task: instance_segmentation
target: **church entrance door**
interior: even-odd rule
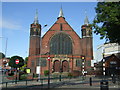
[[[68,61],[64,60],[62,63],[62,66],[63,72],[68,72],[69,70],[69,65]]]
[[[54,63],[54,72],[60,72],[60,61],[59,60],[55,60]]]

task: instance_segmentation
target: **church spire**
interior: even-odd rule
[[[84,22],[85,25],[88,25],[89,23],[88,17],[87,16],[87,12],[85,10],[85,17],[86,15]]]
[[[89,23],[88,17],[86,15],[84,22],[84,24],[88,25]]]
[[[34,24],[38,24],[39,23],[38,20],[38,10],[36,8],[36,13],[34,19]]]
[[[63,10],[62,9],[62,5],[59,13],[59,16],[57,17],[64,17]]]

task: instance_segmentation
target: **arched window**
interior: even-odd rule
[[[59,33],[55,35],[51,38],[50,45],[50,54],[65,54],[63,55],[68,54],[72,54],[72,41],[69,35],[68,35],[64,33]]]

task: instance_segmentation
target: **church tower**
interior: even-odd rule
[[[88,69],[91,65],[91,61],[93,58],[93,43],[92,45],[93,40],[92,37],[93,39],[92,34],[92,29],[89,23],[88,17],[86,16],[84,21],[84,25],[81,26],[82,38],[81,42],[82,46],[82,50],[83,48],[82,53],[85,57],[86,63],[86,67],[88,67]]]
[[[89,74],[90,71],[89,70],[91,66],[91,60],[93,59],[93,55],[92,36],[92,29],[90,26],[87,15],[85,18],[84,25],[83,24],[81,28],[82,34],[82,38],[79,37],[79,36],[74,30],[67,22],[63,12],[62,7],[61,8],[59,14],[56,21],[55,22],[48,30],[43,36],[41,39],[41,26],[38,21],[38,13],[36,10],[36,14],[34,20],[35,21],[31,24],[30,31],[30,40],[29,57],[27,67],[31,69],[31,73],[35,73],[37,74],[44,75],[44,71],[49,69],[50,70],[50,74],[55,73],[62,73],[66,75],[66,71],[67,73],[71,73],[74,75],[78,76],[82,73],[79,72],[83,71],[82,58],[82,56],[85,56],[85,66],[84,70]],[[48,60],[48,55],[50,58],[50,63]],[[41,41],[42,39],[42,43]]]
[[[38,55],[40,54],[40,45],[41,31],[41,26],[38,21],[38,12],[36,9],[36,14],[34,20],[35,21],[31,24],[30,31],[30,44],[29,48],[30,46],[29,51],[29,56]]]
[[[86,16],[84,21],[84,25],[82,25],[82,30],[81,28],[82,34],[82,38],[91,37],[92,37],[92,28],[90,26],[89,21],[87,16]]]

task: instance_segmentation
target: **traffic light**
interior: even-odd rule
[[[85,71],[85,56],[82,55],[81,57],[82,61],[82,73],[84,77]]]
[[[84,61],[85,60],[85,56],[81,56],[82,61]]]

